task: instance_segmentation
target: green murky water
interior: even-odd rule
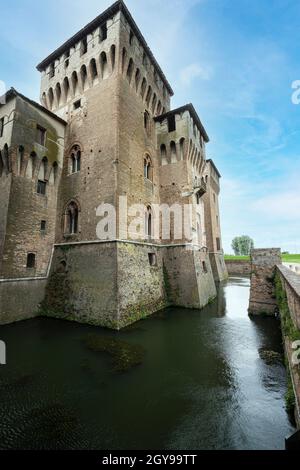
[[[249,289],[249,278],[231,278],[227,284],[220,288],[218,300],[203,310],[168,309],[120,333],[114,333],[96,328],[48,319],[38,319],[0,328],[0,338],[7,343],[7,366],[0,366],[0,449],[193,449],[284,449],[284,438],[294,431],[285,409],[286,374],[280,359],[270,364],[259,351],[263,349],[281,352],[281,338],[278,322],[274,319],[248,319],[247,312]]]

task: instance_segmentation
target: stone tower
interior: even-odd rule
[[[123,1],[118,1],[76,34],[39,64],[38,69],[41,73],[41,100],[44,110],[64,125],[64,146],[57,179],[55,219],[52,231],[53,251],[47,253],[47,269],[44,274],[47,285],[41,311],[48,315],[115,328],[120,328],[168,305],[201,308],[217,295],[214,279],[219,280],[223,274],[212,265],[217,251],[220,261],[222,257],[221,247],[217,250],[207,243],[207,211],[212,212],[210,198],[205,201],[207,191],[210,186],[210,170],[214,165],[207,162],[205,148],[209,138],[193,106],[189,104],[171,111],[172,89]],[[113,236],[99,236],[98,228],[108,214],[108,207],[113,207],[116,215]],[[167,236],[159,222],[163,206],[169,208],[170,226]],[[178,208],[184,220],[184,230],[178,235],[175,223],[178,219]],[[138,215],[142,223],[132,226]],[[214,237],[222,236],[214,230]],[[40,259],[39,249],[35,255]]]
[[[219,204],[220,184],[220,180],[221,176],[213,161],[210,159],[206,161],[205,176],[205,181],[207,185],[207,191],[203,198],[204,202],[205,221],[206,239],[206,244],[210,255],[210,259],[215,281],[222,281],[228,277],[227,269],[224,260],[224,255],[222,245],[221,224]]]

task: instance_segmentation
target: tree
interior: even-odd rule
[[[249,236],[243,235],[244,236],[235,237],[232,242],[232,248],[236,256],[247,256],[251,253],[250,252],[254,247],[254,242]]]

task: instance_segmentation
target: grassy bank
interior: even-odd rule
[[[282,255],[282,261],[288,263],[300,263],[300,254],[286,254]],[[249,261],[251,257],[247,256],[241,256],[229,255],[225,255],[225,260],[231,261],[229,260],[245,261]]]

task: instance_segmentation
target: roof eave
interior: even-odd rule
[[[191,115],[198,127],[206,143],[208,143],[210,140],[208,135],[192,103],[188,104],[173,110],[171,110],[168,112],[154,118],[155,122],[161,122],[169,116],[173,114],[177,114],[181,113],[185,111],[189,111]]]
[[[64,125],[66,126],[67,122],[43,106],[27,97],[16,90],[16,89],[12,87],[6,92],[5,97],[7,103],[10,99],[19,97],[41,111],[44,112],[54,119],[60,122]]]

